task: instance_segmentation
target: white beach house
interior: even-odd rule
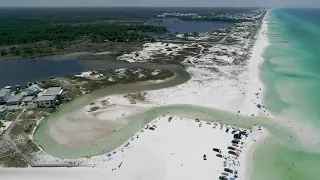
[[[38,94],[38,96],[36,100],[37,103],[39,108],[50,108],[55,107],[56,103],[56,100],[61,99],[64,94],[63,88],[61,87],[51,87]]]
[[[41,95],[43,96],[38,96],[37,100],[36,101],[38,105],[39,108],[50,108],[55,107],[55,103],[57,99],[57,95],[49,95],[45,96]]]

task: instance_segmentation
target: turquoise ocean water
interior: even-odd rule
[[[264,54],[265,61],[261,68],[261,78],[266,86],[265,103],[271,112],[276,116],[286,117],[296,121],[299,121],[310,124],[320,131],[320,30],[320,9],[277,9],[270,12],[269,17],[269,27],[268,36],[271,44],[266,50]],[[308,153],[308,146],[301,149],[293,148],[289,143],[285,144],[274,139],[261,146],[255,154],[254,159],[254,180],[265,180],[269,179],[278,180],[320,180],[320,154],[312,153]]]
[[[320,16],[320,10],[308,9],[310,10],[286,9],[279,9],[271,11],[269,18],[270,22],[268,35],[271,45],[267,49],[264,55],[265,61],[261,69],[261,77],[267,88],[266,98],[266,103],[269,109],[276,114],[293,117],[307,122],[320,127],[320,43],[320,19],[317,18]]]

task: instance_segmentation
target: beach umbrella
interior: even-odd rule
[[[111,157],[111,153],[108,153],[107,156],[110,157]]]
[[[261,106],[263,105],[259,104],[256,106],[260,109],[263,107]]]

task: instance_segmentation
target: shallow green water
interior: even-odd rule
[[[292,144],[299,144],[299,140],[295,137],[291,137],[292,134],[290,129],[282,128],[281,129],[276,125],[272,119],[262,118],[255,118],[239,116],[235,114],[214,109],[188,105],[173,105],[171,106],[166,106],[154,108],[145,112],[142,114],[137,116],[131,120],[129,124],[113,133],[94,142],[94,146],[78,148],[74,148],[59,146],[51,137],[47,135],[48,126],[52,120],[53,122],[57,116],[57,115],[50,117],[42,122],[35,136],[38,141],[40,141],[40,145],[44,148],[46,152],[57,157],[66,158],[78,158],[103,154],[112,151],[123,144],[132,137],[132,135],[139,131],[141,127],[158,117],[165,114],[178,115],[176,116],[191,118],[199,118],[203,120],[220,122],[234,125],[246,128],[250,128],[257,124],[261,125],[269,129],[271,133],[282,140]],[[132,83],[131,86],[136,87]],[[132,92],[135,88],[131,88]]]
[[[184,83],[190,79],[190,74],[184,70],[179,67],[169,65],[167,66],[162,65],[161,68],[167,69],[171,69],[175,71],[175,76],[169,80],[161,83],[150,83],[142,82],[144,83],[121,84],[112,86],[97,90],[89,94],[80,97],[68,103],[63,106],[56,112],[52,114],[48,117],[41,121],[36,131],[34,136],[34,140],[48,153],[54,156],[65,158],[77,158],[87,156],[91,156],[105,153],[119,146],[120,139],[122,143],[130,138],[132,134],[138,127],[141,128],[140,126],[142,122],[139,120],[132,124],[126,128],[115,133],[105,138],[102,138],[93,143],[98,145],[85,148],[68,148],[63,146],[59,146],[48,134],[49,125],[56,119],[63,115],[67,113],[72,113],[73,110],[83,107],[88,104],[94,100],[113,94],[123,94],[147,90],[151,90],[164,88],[173,86]]]
[[[309,153],[300,149],[296,149],[287,144],[285,144],[277,139],[273,138],[262,144],[254,154],[253,161],[254,172],[252,178],[254,180],[311,180],[319,180],[319,173],[320,158],[319,154]]]

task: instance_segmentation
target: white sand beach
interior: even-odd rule
[[[229,168],[234,171],[237,170],[239,179],[244,179],[246,170],[245,167],[247,154],[252,145],[268,134],[263,128],[254,127],[252,133],[248,130],[248,137],[243,136],[243,138],[239,143],[239,147],[232,146],[233,135],[244,130],[236,127],[212,122],[200,121],[198,122],[194,119],[190,119],[174,117],[170,120],[170,116],[164,116],[158,118],[145,127],[154,127],[154,130],[144,128],[143,132],[140,132],[135,135],[128,146],[120,148],[117,153],[112,155],[111,160],[104,164],[104,168],[113,172],[119,171],[124,177],[115,176],[116,179],[126,179],[126,172],[133,172],[133,177],[140,179],[148,179],[153,176],[156,179],[193,179],[197,178],[206,179],[218,179],[224,171],[224,168]],[[228,149],[229,146],[236,148],[239,153],[239,157],[229,154]],[[213,148],[221,149],[221,153],[214,152]],[[229,173],[228,177],[233,177],[235,174]],[[202,159],[205,154],[208,160]],[[221,154],[222,158],[215,156]]]
[[[157,179],[161,180],[184,179],[193,179],[197,178],[206,179],[218,179],[222,174],[225,168],[233,169],[233,173],[228,173],[225,177],[234,177],[237,173],[238,179],[244,179],[246,171],[245,167],[250,148],[268,134],[266,130],[255,126],[251,131],[242,129],[228,125],[191,119],[167,116],[163,116],[156,119],[147,125],[130,140],[118,149],[111,153],[111,158],[106,155],[100,156],[93,168],[62,168],[42,169],[34,168],[30,169],[0,170],[1,177],[7,180],[15,180],[22,176],[26,180],[41,180],[44,176],[48,179],[103,179],[107,178],[120,180],[133,179]],[[247,132],[247,138],[244,134],[238,145],[233,145],[231,141],[234,139],[234,134],[239,134],[240,131]],[[239,157],[228,153],[228,147],[232,147]],[[213,151],[213,148],[221,149],[221,153]],[[223,157],[216,157],[219,153]],[[204,160],[204,155],[206,155],[206,160]],[[93,158],[98,159],[98,157]]]
[[[99,99],[86,106],[85,109],[86,114],[93,116],[100,120],[115,121],[119,121],[128,120],[132,119],[129,117],[131,117],[153,107],[154,107],[154,105],[145,101],[140,101],[136,99],[129,97],[131,95],[111,95],[113,96],[108,96],[101,99]]]
[[[236,113],[240,112],[241,115],[250,116],[272,116],[263,108],[260,109],[256,106],[259,104],[263,105],[263,101],[262,97],[263,91],[263,85],[259,78],[259,71],[260,66],[263,61],[262,55],[265,49],[269,44],[266,34],[267,32],[267,23],[266,16],[260,29],[254,46],[252,50],[252,54],[246,65],[242,66],[227,65],[225,66],[203,65],[194,65],[194,67],[188,67],[186,70],[192,74],[192,79],[185,83],[174,87],[148,92],[147,99],[152,102],[159,105],[180,104],[187,104],[203,106],[220,109]],[[246,47],[219,45],[219,48],[234,49],[243,52]],[[204,62],[209,63],[206,55],[199,58],[192,58],[192,62]],[[232,62],[232,57],[224,57],[229,59],[228,61]]]

